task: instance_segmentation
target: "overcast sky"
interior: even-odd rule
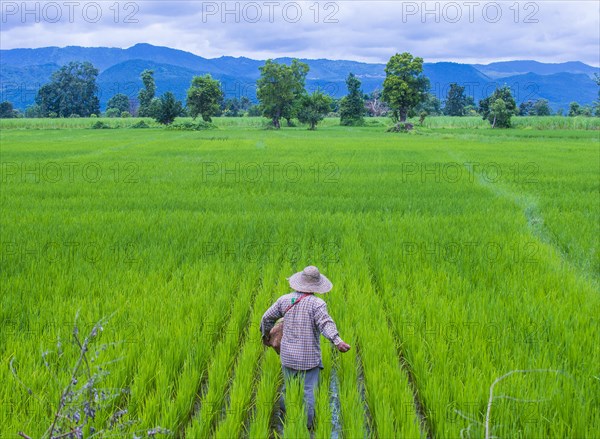
[[[579,1],[423,1],[243,1],[237,2],[205,1],[174,2],[170,1],[83,1],[27,2],[2,0],[1,34],[0,45],[1,49],[77,45],[92,47],[103,46],[126,48],[141,42],[181,49],[209,58],[223,56],[245,56],[256,59],[285,56],[355,60],[371,62],[385,62],[396,52],[408,51],[428,62],[447,61],[482,63],[505,60],[530,59],[547,62],[582,61],[597,67],[600,63],[600,4],[599,0]]]

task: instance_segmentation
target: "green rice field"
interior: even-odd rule
[[[316,265],[335,285],[323,298],[350,352],[341,355],[322,338],[324,368],[316,396],[316,438],[595,438],[600,430],[600,118],[515,118],[515,129],[493,130],[480,118],[429,118],[409,134],[386,133],[389,119],[367,119],[366,127],[341,127],[338,119],[327,119],[311,132],[305,126],[268,130],[264,118],[215,119],[213,131],[182,131],[160,128],[148,120],[149,129],[129,128],[140,119],[101,119],[113,129],[91,129],[92,119],[0,120],[1,203],[0,438],[46,437],[81,350],[72,343],[75,324],[82,340],[102,318],[102,330],[94,338],[84,367],[98,379],[98,408],[83,437],[135,437],[143,434],[177,438],[308,438],[299,385],[286,388],[289,411],[282,426],[277,421],[281,374],[278,355],[262,346],[258,323],[275,298],[290,291],[286,278],[308,265]],[[83,380],[72,385],[84,393]]]

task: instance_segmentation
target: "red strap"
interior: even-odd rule
[[[291,308],[297,304],[304,298],[309,296],[311,294],[304,294],[294,302],[285,310],[284,314],[286,314]]]

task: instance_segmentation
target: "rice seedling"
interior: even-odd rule
[[[290,377],[286,384],[285,400],[286,402],[286,410],[284,424],[284,431],[283,438],[294,438],[309,439],[310,435],[307,426],[307,414],[304,402],[304,380],[298,377]]]
[[[333,395],[330,393],[331,383],[332,350],[329,341],[322,341],[321,346],[324,367],[320,372],[319,381],[319,385],[315,392],[315,438],[327,438],[331,436],[332,430],[332,410],[331,397],[339,398],[339,395]]]
[[[90,130],[90,119],[0,120],[1,151],[0,274],[4,294],[0,298],[0,353],[4,367],[0,368],[0,437],[13,438],[21,431],[42,438],[61,388],[52,382],[70,377],[53,357],[70,336],[76,309],[83,329],[112,314],[101,340],[110,346],[102,356],[112,362],[105,386],[125,390],[113,399],[110,414],[123,410],[124,436],[159,425],[171,431],[173,437],[309,437],[301,404],[291,404],[282,432],[275,427],[282,376],[278,356],[260,344],[258,325],[263,312],[279,295],[290,292],[285,277],[313,263],[334,282],[334,290],[323,298],[351,352],[341,355],[323,341],[324,368],[318,390],[315,437],[592,437],[600,428],[596,338],[598,330],[600,265],[598,183],[598,126],[595,118],[514,118],[515,129],[492,130],[479,118],[430,118],[408,136],[385,133],[386,119],[371,120],[364,128],[340,127],[336,119],[326,119],[315,133],[301,127],[264,131],[261,118],[216,119],[216,131],[139,130],[127,128],[138,120],[101,119],[113,129]],[[490,406],[490,385],[513,370],[558,370],[560,373],[512,374],[495,385]],[[24,392],[7,367],[11,362],[39,399]],[[300,402],[299,387],[287,386],[286,397]],[[106,425],[108,415],[99,415],[92,427]],[[52,374],[38,354],[46,351]],[[61,360],[73,360],[75,355],[66,351]]]
[[[216,430],[215,437],[224,438],[239,437],[244,429],[244,425],[248,415],[255,385],[255,377],[264,359],[260,357],[263,350],[259,332],[255,328],[260,327],[260,320],[262,316],[262,312],[269,307],[274,285],[273,282],[276,276],[273,266],[269,266],[262,275],[264,280],[256,297],[249,328],[255,329],[246,335],[246,339],[235,368],[235,374],[228,397],[228,402],[224,417]]]

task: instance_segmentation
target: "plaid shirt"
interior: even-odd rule
[[[326,303],[321,299],[311,294],[292,307],[285,315],[280,354],[282,366],[298,370],[307,370],[318,366],[323,369],[320,345],[320,334],[322,334],[337,346],[341,341],[334,320],[328,315]],[[265,313],[262,318],[260,328],[263,336],[267,335],[279,318],[283,317],[286,310],[292,303],[292,298],[300,298],[303,293],[293,292],[280,297]]]

